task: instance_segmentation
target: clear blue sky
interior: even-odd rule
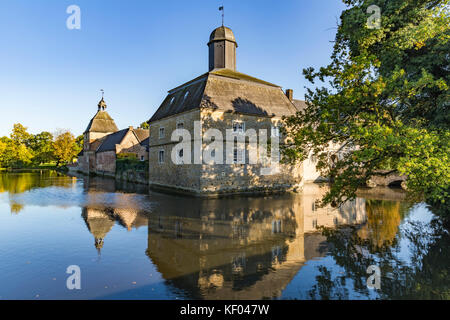
[[[151,1],[147,0],[0,0],[0,136],[8,135],[14,123],[19,122],[28,127],[31,133],[69,129],[76,135],[81,134],[96,111],[100,95],[99,89],[104,89],[109,112],[120,128],[138,124],[150,118],[164,98],[167,91],[207,71],[208,65],[207,44],[210,32],[221,24],[219,5],[225,4],[225,24],[233,30],[238,43],[237,70],[293,90],[295,98],[303,99],[307,83],[300,72],[307,66],[321,66],[328,63],[336,28],[336,22],[344,6],[339,0],[258,0],[184,0]],[[81,9],[81,30],[66,29],[66,7],[76,3]]]

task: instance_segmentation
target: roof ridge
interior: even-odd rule
[[[260,79],[241,72],[230,69],[224,68],[220,68],[222,69],[214,69],[209,72],[209,74],[233,79],[237,80],[250,82],[257,83],[270,86],[272,87],[276,87],[281,88],[280,86]],[[242,77],[237,77],[232,75],[239,75]]]

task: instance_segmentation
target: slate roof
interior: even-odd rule
[[[246,114],[271,117],[276,116],[291,115],[295,114],[297,110],[293,103],[288,99],[280,87],[274,84],[228,69],[216,69],[204,74],[197,78],[171,90],[161,105],[149,121],[149,123],[170,116],[198,108],[209,108]]]
[[[293,101],[292,101],[298,112],[305,110],[307,106],[306,101],[302,100],[293,99]]]
[[[106,136],[101,144],[95,152],[116,151],[116,144],[121,144],[126,134],[131,130],[133,131],[137,138],[140,144],[144,146],[148,146],[149,134],[149,130],[143,129],[134,129],[130,127],[113,133]],[[147,139],[147,145],[143,144]]]
[[[101,144],[96,151],[96,152],[115,151],[116,149],[116,144],[120,144],[125,136],[128,132],[131,129],[127,128],[116,132],[106,136]]]
[[[116,125],[114,121],[107,112],[103,110],[99,110],[89,123],[89,124],[84,133],[91,132],[98,132],[105,133],[114,132],[118,131],[118,127]]]

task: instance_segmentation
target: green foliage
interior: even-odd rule
[[[1,138],[0,149],[1,153],[0,158],[0,166],[5,167],[21,167],[30,164],[33,156],[32,152],[27,148],[26,143],[31,135],[27,132],[27,128],[19,124],[15,124],[12,132],[10,136],[10,139],[6,137]]]
[[[141,129],[149,129],[149,125],[148,122],[144,122],[140,124],[139,127]]]
[[[77,155],[79,151],[75,138],[68,130],[57,135],[53,144],[54,154],[57,161],[57,165],[64,163],[64,164],[72,162]]]
[[[147,161],[140,161],[135,158],[120,158],[118,157],[116,161],[116,171],[119,172],[123,172],[129,170],[136,171],[147,172],[149,167],[149,162]]]
[[[342,13],[330,64],[317,71],[310,67],[302,72],[313,85],[317,81],[328,81],[329,86],[307,90],[308,107],[301,113],[287,119],[285,132],[291,144],[284,147],[285,160],[291,162],[305,159],[312,152],[318,159],[318,169],[333,179],[334,183],[323,201],[337,205],[348,199],[354,198],[356,189],[385,168],[408,176],[407,187],[413,195],[423,195],[430,204],[449,207],[450,177],[450,113],[448,109],[450,102],[450,55],[450,35],[449,0],[344,0],[350,7]],[[366,24],[368,17],[367,8],[374,4],[381,8],[381,28],[369,29]]]
[[[71,162],[74,158],[83,148],[83,136],[79,136],[76,140],[70,132],[61,132],[55,139],[50,132],[44,131],[35,135],[28,133],[27,128],[19,123],[14,125],[10,138],[6,137],[0,138],[0,168],[5,168],[40,167],[45,164],[53,164],[55,161],[58,164]]]
[[[137,155],[134,153],[120,153],[118,154],[117,155],[117,159],[122,159],[137,160]]]
[[[38,165],[43,163],[47,163],[51,162],[55,160],[53,149],[53,135],[50,133],[45,131],[38,134],[30,136],[26,144],[32,150],[33,156],[32,162]]]
[[[84,142],[84,135],[80,135],[76,138],[75,142],[77,147],[78,153],[82,151],[80,150],[83,150]]]

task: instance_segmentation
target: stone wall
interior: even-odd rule
[[[302,188],[302,166],[279,165],[277,173],[266,175],[261,175],[261,169],[268,166],[259,161],[255,164],[249,164],[249,152],[252,148],[252,144],[245,142],[246,156],[245,164],[226,164],[226,129],[232,129],[233,121],[245,121],[245,130],[255,129],[258,134],[259,129],[265,129],[269,138],[271,133],[271,124],[278,125],[282,119],[274,117],[261,117],[239,114],[234,114],[221,111],[214,111],[208,109],[190,111],[160,120],[150,124],[150,129],[149,176],[150,186],[175,189],[179,191],[193,192],[203,196],[213,196],[221,194],[239,193],[248,192],[253,193],[281,191]],[[222,133],[224,141],[223,160],[225,164],[194,164],[195,143],[200,141],[194,137],[194,121],[199,121],[201,116],[202,123],[202,135],[209,129],[217,129]],[[191,155],[191,164],[175,164],[171,158],[172,149],[179,142],[171,142],[171,135],[179,122],[183,122],[183,128],[188,130],[191,135],[191,151],[183,149],[184,153]],[[160,164],[158,160],[159,151],[164,150],[164,163]],[[160,127],[164,127],[165,134],[163,138],[159,137]],[[203,141],[202,146],[204,151],[211,141]]]
[[[163,188],[168,187],[179,191],[196,192],[200,189],[200,183],[201,165],[177,165],[171,159],[171,155],[172,149],[176,142],[171,142],[171,134],[176,129],[177,123],[183,123],[183,128],[189,131],[193,138],[194,128],[194,121],[200,121],[200,114],[199,110],[193,110],[170,117],[151,123],[150,128],[149,163],[149,182],[151,186]],[[165,159],[164,163],[160,164],[158,158],[160,150],[164,150]],[[159,128],[164,127],[165,134],[163,138],[159,138]]]
[[[96,154],[96,165],[95,172],[99,174],[105,174],[114,175],[116,170],[116,152],[114,151],[106,151],[104,152],[100,152]]]
[[[303,169],[301,165],[295,166],[280,164],[276,166],[277,170],[272,172],[272,174],[262,174],[262,169],[270,166],[270,164],[263,164],[258,150],[254,150],[252,144],[246,139],[245,145],[241,146],[245,149],[245,164],[226,164],[226,152],[232,155],[232,151],[226,151],[227,142],[233,143],[227,140],[226,129],[232,129],[233,121],[239,121],[245,123],[245,130],[254,129],[259,136],[259,130],[266,130],[267,136],[267,142],[270,146],[271,132],[271,127],[281,125],[281,118],[277,117],[264,117],[215,111],[208,109],[204,109],[201,114],[202,120],[202,127],[203,133],[210,129],[217,129],[222,133],[224,141],[223,159],[225,164],[217,165],[203,165],[202,169],[201,184],[201,191],[205,193],[230,193],[253,192],[265,192],[282,191],[296,189],[300,189],[303,183],[302,178]],[[255,164],[250,164],[249,155],[250,151],[255,151],[258,157],[258,162]],[[203,150],[212,142],[208,141],[203,141]],[[280,138],[280,144],[284,142]]]

